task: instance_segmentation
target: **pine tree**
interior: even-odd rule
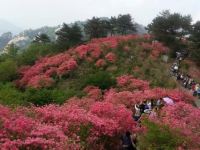
[[[95,38],[106,37],[108,35],[109,27],[109,21],[99,18],[93,17],[92,19],[88,20],[84,27],[85,33],[89,36],[90,40],[91,38]]]
[[[41,33],[38,34],[38,36],[37,34],[33,40],[33,43],[49,43],[50,41],[50,39],[47,34]]]
[[[60,29],[56,32],[57,38],[57,44],[63,48],[68,48],[77,44],[81,43],[82,39],[82,32],[80,27],[76,24],[74,24],[70,27],[66,24],[64,23]]]
[[[128,15],[119,15],[117,19],[117,31],[118,33],[123,35],[133,33],[136,31],[136,27],[132,20],[132,19],[130,14],[126,14]]]

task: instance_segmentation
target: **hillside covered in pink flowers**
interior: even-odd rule
[[[200,110],[194,105],[194,98],[189,92],[181,90],[177,85],[175,81],[168,76],[168,64],[163,61],[163,55],[167,54],[169,49],[161,43],[153,40],[152,35],[129,35],[125,36],[117,36],[95,39],[81,45],[73,47],[59,54],[45,56],[40,58],[32,65],[23,66],[18,69],[18,77],[12,82],[21,92],[19,95],[16,91],[13,97],[18,97],[21,93],[21,99],[29,98],[30,101],[17,103],[17,106],[11,107],[6,104],[0,106],[0,150],[73,150],[86,149],[90,150],[117,149],[121,148],[120,141],[120,137],[128,131],[137,134],[138,141],[137,146],[142,150],[147,146],[153,150],[160,143],[162,149],[173,149],[182,150],[186,149],[197,150],[200,148]],[[149,101],[156,106],[159,99],[163,103],[154,109],[149,108],[151,112],[141,114],[139,121],[134,119],[137,110],[134,108],[139,104]],[[163,97],[173,100],[173,104],[164,103]],[[30,98],[32,95],[36,95],[35,99]]]

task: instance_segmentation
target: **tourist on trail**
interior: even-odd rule
[[[193,82],[191,88],[192,93],[193,91],[193,95],[194,97],[196,93],[195,92],[195,87],[196,85],[194,81]]]
[[[153,109],[150,114],[149,117],[151,119],[156,119],[158,115],[158,107],[157,107],[153,108]]]
[[[184,78],[183,83],[184,87],[187,88],[189,79],[188,75],[187,74]]]
[[[152,105],[151,101],[147,101],[145,105],[145,109],[144,112],[148,114],[150,114],[150,113],[152,109]]]
[[[193,79],[191,77],[188,82],[188,84],[187,88],[190,89],[192,88]]]
[[[161,108],[163,104],[162,99],[163,98],[161,98],[157,100],[156,105],[158,108]]]
[[[200,98],[200,87],[198,83],[197,92],[197,94]]]
[[[184,79],[184,75],[182,74],[181,73],[180,79],[183,80]]]
[[[135,105],[135,113],[133,117],[135,121],[138,121],[141,116],[141,112],[139,106],[137,105]]]
[[[133,145],[132,136],[131,138],[131,134],[128,130],[124,135],[123,134],[121,138],[122,144],[122,149],[125,150],[136,150],[136,149]]]
[[[196,84],[194,88],[193,96],[197,96],[198,95],[199,85],[200,84]]]
[[[181,80],[181,73],[179,72],[176,79],[179,80]]]
[[[180,59],[181,55],[181,53],[180,52],[176,52],[176,59]]]
[[[142,102],[141,103],[139,106],[141,114],[144,113],[146,102],[146,101]]]
[[[151,111],[152,107],[152,101],[147,101],[148,110],[149,108]]]
[[[156,101],[152,99],[151,100],[151,105],[152,109],[151,107],[152,110],[156,105]]]
[[[178,67],[177,63],[174,67],[174,71],[177,72],[178,72]]]

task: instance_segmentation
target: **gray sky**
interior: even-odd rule
[[[47,25],[51,26],[60,24],[63,22],[70,23],[79,20],[84,20],[92,17],[93,16],[99,16],[97,17],[105,16],[109,17],[111,16],[115,16],[121,13],[121,14],[130,13],[136,22],[146,25],[161,11],[165,9],[169,9],[173,12],[179,12],[183,14],[191,14],[194,21],[200,20],[200,0],[0,0],[0,18],[4,19],[11,22],[16,25],[23,28],[35,28]]]

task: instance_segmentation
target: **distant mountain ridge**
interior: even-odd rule
[[[10,32],[15,35],[21,32],[23,29],[13,24],[6,20],[2,19],[0,19],[0,35],[7,32]]]
[[[46,26],[36,29],[31,29],[25,30],[12,38],[7,44],[9,44],[13,43],[17,46],[21,48],[25,48],[26,47],[33,41],[34,37],[40,33],[44,33],[48,35],[52,41],[55,41],[55,36],[56,38],[55,31],[58,27],[51,27]]]
[[[11,37],[11,39],[9,35],[8,37],[8,33],[6,34],[2,34],[2,36],[0,36],[0,49],[3,50],[3,48],[7,46],[7,45],[12,43],[21,48],[25,48],[32,42],[34,38],[37,34],[42,33],[46,34],[50,37],[51,41],[55,41],[56,40],[56,36],[55,31],[59,29],[61,27],[59,24],[58,26],[52,27],[46,26],[36,29],[31,29],[25,30],[14,36]],[[137,23],[136,24],[137,34],[142,34],[147,33],[147,32],[144,26]],[[85,21],[76,21],[75,23],[79,25],[83,31],[84,25],[87,22]],[[70,26],[73,24],[67,24]],[[83,34],[84,35],[85,35],[84,31]],[[7,38],[6,37],[7,34]]]
[[[11,32],[5,32],[7,33],[2,33],[4,34],[0,35],[0,49],[2,49],[7,45],[10,40],[12,40],[13,37]]]

